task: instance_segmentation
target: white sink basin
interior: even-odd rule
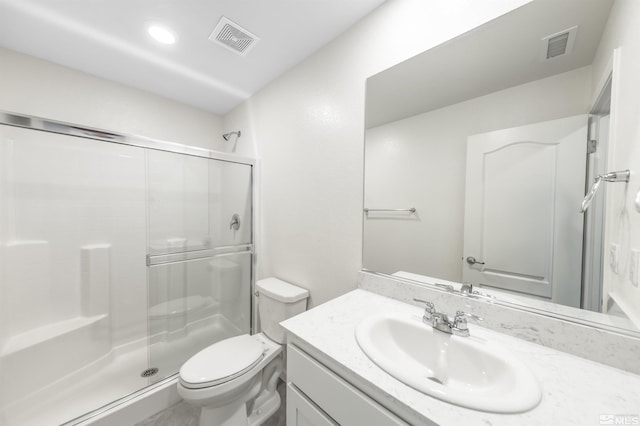
[[[362,350],[375,364],[406,385],[435,398],[464,407],[495,413],[516,413],[526,411],[536,406],[541,398],[541,387],[531,371],[509,351],[494,343],[473,336],[465,337],[451,335],[435,330],[424,324],[419,316],[398,316],[383,315],[366,318],[356,327],[356,339]]]

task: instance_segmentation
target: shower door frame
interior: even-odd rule
[[[256,159],[148,137],[123,133],[25,114],[0,110],[0,125],[15,127],[91,140],[118,144],[147,149],[167,152],[251,166],[251,172],[249,181],[252,194],[251,198],[250,215],[252,224],[249,243],[230,247],[220,247],[207,250],[208,254],[214,256],[229,253],[232,249],[251,253],[249,322],[250,334],[254,334],[257,319],[254,295],[255,291],[256,269],[257,258],[255,249],[256,245],[255,238],[257,189],[256,180]],[[98,418],[114,408],[121,406],[157,390],[161,390],[177,378],[178,372],[121,397],[69,421],[63,425],[74,425]],[[151,256],[147,255],[147,267],[165,257],[174,258],[181,255],[188,258],[199,256],[196,254],[182,253]]]

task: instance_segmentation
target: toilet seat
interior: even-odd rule
[[[180,370],[177,392],[187,403],[200,409],[199,424],[203,426],[260,426],[277,410],[281,403],[280,395],[277,390],[277,385],[284,368],[283,346],[286,342],[284,329],[275,327],[282,321],[305,310],[308,291],[272,278],[256,283],[258,297],[258,304],[263,333],[239,336],[221,341],[210,346],[187,361]]]
[[[191,389],[198,389],[216,386],[227,382],[241,376],[261,362],[266,350],[263,343],[252,336],[246,334],[223,340],[209,346],[189,359],[180,369],[179,380],[182,386]]]

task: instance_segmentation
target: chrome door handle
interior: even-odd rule
[[[486,263],[478,261],[477,261],[475,257],[471,256],[469,256],[466,258],[466,262],[470,265],[479,264],[479,265],[483,265]]]

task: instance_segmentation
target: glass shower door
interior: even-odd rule
[[[247,251],[197,259],[172,261],[150,266],[149,278],[150,288],[149,298],[150,368],[158,369],[156,374],[149,379],[153,382],[176,373],[185,361],[199,351],[215,342],[234,336],[251,332],[249,327],[251,264],[251,253]]]
[[[151,383],[176,373],[185,361],[200,350],[220,340],[250,332],[251,328],[252,237],[251,230],[251,180],[252,166],[158,151],[149,151],[147,155],[149,212],[148,283],[149,364],[153,374],[150,378]]]

